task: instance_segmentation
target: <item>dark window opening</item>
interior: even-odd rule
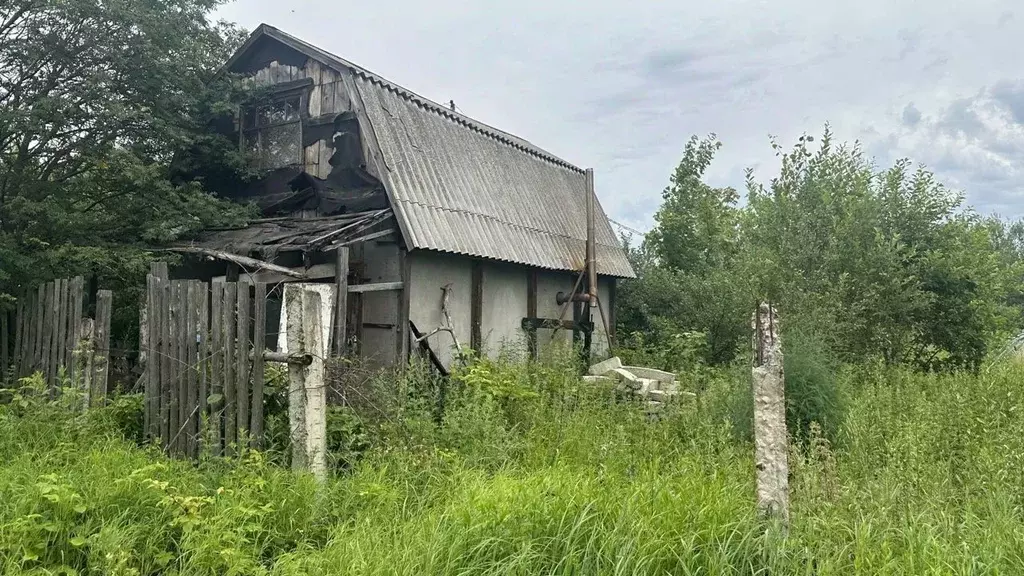
[[[244,107],[242,115],[242,144],[243,150],[257,168],[267,170],[302,164],[302,126],[300,108],[302,99],[299,95],[253,106]]]

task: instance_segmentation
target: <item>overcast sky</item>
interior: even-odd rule
[[[715,132],[725,145],[707,175],[712,184],[741,187],[746,166],[766,180],[778,170],[768,135],[789,146],[803,133],[818,135],[827,121],[841,141],[859,140],[880,165],[905,156],[934,170],[945,184],[964,191],[978,211],[1024,218],[1024,7],[1013,1],[796,0],[695,2],[638,0],[632,2],[532,0],[499,3],[450,0],[351,2],[318,0],[235,0],[217,14],[251,30],[263,21],[356,63],[437,102],[453,100],[462,112],[526,139],[578,165],[595,168],[598,194],[609,217],[647,231],[663,190],[689,136]]]

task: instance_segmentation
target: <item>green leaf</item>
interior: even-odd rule
[[[80,503],[76,505],[73,508],[76,513],[81,514],[86,512],[87,511],[87,507],[84,503]]]
[[[77,535],[69,539],[71,545],[77,548],[83,547],[87,541],[85,537],[80,535]]]
[[[213,394],[208,397],[208,404],[213,405],[219,405],[223,399],[223,394]]]

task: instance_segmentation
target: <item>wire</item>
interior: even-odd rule
[[[609,222],[621,228],[641,236],[645,236],[648,232],[643,232],[629,226],[625,225],[610,218],[608,218]]]

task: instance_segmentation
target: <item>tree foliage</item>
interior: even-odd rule
[[[238,148],[206,128],[210,120],[231,103],[230,79],[213,81],[215,71],[241,39],[238,29],[222,24],[211,24],[206,17],[220,0],[112,0],[13,0],[0,5],[0,298],[10,299],[33,282],[51,277],[81,273],[98,276],[108,288],[137,284],[151,255],[144,250],[199,228],[234,221],[245,215],[243,209],[212,197],[198,181],[171,181],[168,168],[175,152],[197,146],[220,150]],[[226,162],[242,163],[225,152]]]
[[[690,140],[664,194],[654,229],[633,253],[641,278],[624,290],[636,300],[623,303],[620,330],[642,334],[647,341],[665,341],[681,330],[703,332],[708,342],[708,362],[727,362],[746,342],[750,310],[759,299],[772,301],[784,311],[787,324],[818,336],[841,359],[905,363],[927,369],[976,368],[993,342],[1020,328],[1021,299],[1020,284],[1024,226],[979,216],[964,204],[963,195],[948,190],[929,172],[905,159],[879,171],[857,145],[836,145],[827,127],[819,142],[805,135],[790,151],[772,142],[780,161],[779,174],[762,184],[748,171],[745,205],[739,206],[734,190],[713,188],[701,180],[719,145],[714,138]]]

